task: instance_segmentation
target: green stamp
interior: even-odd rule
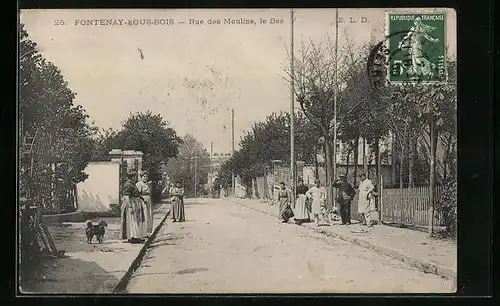
[[[388,81],[393,84],[410,82],[411,83],[436,83],[445,82],[447,77],[446,68],[446,15],[443,13],[387,13],[388,48],[390,53],[388,61]]]

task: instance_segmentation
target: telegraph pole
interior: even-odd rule
[[[197,178],[198,156],[195,156],[194,178],[194,196],[196,199],[197,195]]]
[[[213,155],[213,142],[211,142],[210,145],[210,173],[209,177],[210,181],[209,180],[210,192],[210,198],[213,194],[213,161],[212,163]]]
[[[234,154],[234,113],[234,108],[232,108],[231,111],[231,152],[231,158]],[[236,182],[235,178],[235,174],[236,173],[232,172],[232,191],[234,197],[236,189],[235,186]]]
[[[431,111],[429,114],[430,136],[431,157],[430,162],[430,185],[429,189],[430,193],[430,203],[428,213],[428,233],[431,238],[434,231],[434,223],[435,195],[436,173],[436,149],[437,145],[436,126],[435,119],[431,108],[431,102],[428,102],[429,108]]]
[[[334,64],[334,104],[334,119],[333,140],[333,160],[331,180],[329,183],[330,185],[337,177],[337,117],[337,107],[338,85],[337,63],[338,59],[338,7],[336,10],[336,22],[335,20],[336,28],[335,38],[334,57],[335,55]],[[333,186],[329,186],[331,193],[332,197],[331,202],[332,203],[331,208],[335,207],[335,190]]]
[[[291,73],[290,100],[290,130],[291,152],[291,186],[293,195],[292,196],[292,207],[296,208],[295,207],[295,185],[296,187],[295,178],[296,174],[295,172],[296,168],[295,161],[295,141],[294,137],[295,133],[294,120],[294,62],[294,10],[293,7],[290,11],[291,24],[291,41],[290,46],[291,54],[290,69]]]

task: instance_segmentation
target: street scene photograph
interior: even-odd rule
[[[18,227],[17,295],[103,294],[385,294],[454,293],[457,289],[457,41],[456,11],[443,8],[341,8],[333,9],[38,9],[20,10],[18,32]]]

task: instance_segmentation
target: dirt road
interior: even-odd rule
[[[412,293],[451,292],[453,286],[452,281],[432,274],[426,274],[408,265],[353,244],[328,237],[292,223],[283,224],[274,218],[241,206],[227,199],[199,199],[186,202],[187,221],[183,223],[173,223],[169,220],[163,228],[128,286],[128,293]]]

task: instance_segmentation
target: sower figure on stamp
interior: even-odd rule
[[[340,207],[340,212],[341,220],[343,225],[350,225],[351,223],[350,211],[351,202],[355,195],[355,191],[351,184],[347,180],[346,175],[341,175],[339,179],[334,182],[334,187],[338,188],[338,195],[336,200]]]
[[[436,28],[423,23],[420,17],[416,17],[414,21],[414,25],[398,44],[398,49],[404,49],[408,51],[411,59],[411,65],[408,71],[408,74],[413,77],[427,77],[432,78],[435,67],[435,63],[431,63],[428,59],[424,57],[422,44],[427,41],[434,43],[440,42],[437,38],[432,37],[428,33],[436,29]]]
[[[370,227],[372,226],[370,216],[371,218],[371,212],[375,210],[375,200],[373,196],[374,188],[373,184],[369,178],[367,178],[366,174],[362,173],[360,176],[361,182],[359,186],[358,210],[358,212],[362,215],[363,219],[363,223]]]

